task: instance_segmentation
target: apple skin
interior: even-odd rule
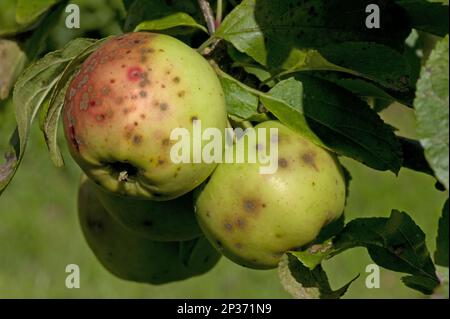
[[[220,255],[209,243],[204,236],[190,241],[170,242],[159,242],[153,241],[129,231],[112,218],[96,197],[91,183],[84,179],[80,186],[78,197],[78,211],[79,221],[84,236],[89,246],[102,265],[110,272],[121,279],[158,285],[185,279],[203,274],[212,269],[220,259]]]
[[[340,217],[344,210],[346,195],[345,180],[341,166],[334,155],[310,142],[277,121],[268,121],[258,125],[254,128],[278,128],[278,170],[273,174],[261,175],[259,171],[260,163],[228,164],[220,164],[214,172],[206,185],[196,197],[196,213],[199,224],[208,239],[221,253],[238,264],[255,269],[268,269],[276,267],[282,255],[287,251],[296,249],[313,241],[324,226]],[[267,133],[265,141],[257,141],[258,145],[271,142]],[[250,145],[251,149],[257,149],[257,145]],[[240,139],[236,144],[248,141]]]
[[[174,163],[170,157],[171,147],[178,141],[170,140],[170,134],[174,128],[186,128],[193,136],[193,122],[200,119],[202,128],[217,128],[223,131],[227,124],[226,106],[221,84],[212,67],[201,55],[180,41],[167,35],[144,32],[137,32],[118,36],[108,40],[86,59],[67,89],[63,111],[64,130],[71,154],[87,176],[108,190],[122,195],[140,199],[169,200],[187,193],[202,183],[218,165],[211,163]],[[208,142],[203,140],[202,147]]]
[[[155,241],[181,241],[193,239],[201,236],[202,234],[195,217],[194,206],[193,193],[191,192],[173,200],[165,201],[140,200],[121,196],[103,189],[90,180],[84,177],[94,191],[96,196],[102,205],[116,221],[129,230],[139,235]]]

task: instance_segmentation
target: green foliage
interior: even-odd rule
[[[303,266],[313,271],[320,266],[322,260],[330,258],[347,250],[356,247],[365,247],[373,261],[378,265],[390,270],[410,274],[402,278],[404,284],[425,294],[432,294],[439,284],[439,280],[436,274],[436,270],[432,261],[425,242],[425,234],[406,213],[393,210],[389,218],[360,218],[350,221],[344,228],[332,241],[328,241],[320,245],[313,245],[305,250],[297,252],[291,252]]]
[[[449,243],[450,239],[449,234],[449,209],[448,198],[442,210],[442,215],[439,221],[438,230],[438,235],[436,241],[436,250],[434,254],[434,259],[436,264],[445,267],[449,267]]]
[[[416,98],[414,102],[419,132],[422,144],[425,149],[425,155],[440,182],[445,186],[448,191],[449,187],[449,93],[449,39],[448,36],[438,43],[426,64],[423,68],[417,86]]]
[[[51,150],[57,152],[55,144],[56,129],[58,117],[53,115],[54,112],[58,113],[62,106],[62,100],[65,92],[61,90],[65,85],[69,73],[73,73],[73,68],[77,57],[81,54],[85,53],[85,49],[95,41],[81,38],[67,44],[63,49],[50,53],[35,63],[29,66],[21,75],[18,79],[15,85],[13,95],[17,124],[17,128],[10,141],[10,150],[6,153],[7,161],[0,168],[0,194],[2,193],[13,177],[23,157],[29,136],[31,124],[42,106],[47,104],[46,109],[50,110],[49,116],[53,119],[53,124],[46,123],[44,124]],[[61,160],[59,153],[53,153],[52,157],[59,165]]]
[[[280,279],[284,287],[295,297],[303,299],[337,299],[341,297],[346,293],[352,282],[356,280],[359,276],[359,275],[337,290],[333,290],[330,285],[327,275],[320,265],[313,268],[309,268],[302,263],[293,253],[288,253],[280,263],[279,268],[279,273]]]
[[[448,33],[448,5],[420,0],[323,1],[261,0],[225,1],[224,13],[228,13],[215,33],[209,38],[197,1],[125,0],[120,2],[122,13],[108,18],[115,26],[96,30],[98,22],[93,18],[87,31],[102,35],[133,31],[149,31],[171,34],[195,47],[204,41],[200,51],[213,62],[224,89],[230,121],[243,127],[276,118],[313,142],[340,155],[354,159],[373,169],[397,172],[403,167],[435,176],[448,191],[448,36],[440,40],[420,72],[421,56],[427,57],[434,39],[424,32],[443,37]],[[305,298],[340,298],[357,277],[336,291],[331,288],[322,263],[351,248],[364,246],[374,262],[387,269],[409,274],[401,279],[409,287],[426,294],[432,294],[440,283],[425,243],[425,234],[406,213],[393,210],[389,218],[357,218],[344,225],[344,219],[323,232],[309,247],[287,253],[279,269],[281,282],[295,296]],[[5,162],[0,164],[0,196],[9,184],[23,157],[34,118],[38,115],[52,161],[59,167],[64,163],[57,143],[59,118],[68,84],[79,65],[102,41],[79,38],[30,65],[19,77],[13,89],[17,128],[11,136]],[[37,1],[3,0],[0,6],[0,36],[14,37],[8,44],[21,48],[16,56],[7,58],[11,63],[0,65],[0,98],[7,98],[7,90],[25,63],[25,54],[29,63],[48,51],[47,40],[51,30],[61,28],[61,13],[67,1],[49,0]],[[395,102],[415,109],[420,142],[403,136],[377,114]],[[434,259],[436,264],[448,267],[448,201],[440,219]],[[381,30],[361,28],[367,15],[365,9],[368,3],[379,4],[382,14]],[[195,245],[187,245],[180,250],[181,257],[187,264]],[[3,50],[5,40],[0,40],[0,54]],[[54,43],[65,43],[64,36]],[[67,36],[67,29],[57,34]],[[82,36],[73,32],[72,37]]]
[[[206,28],[195,21],[192,17],[187,14],[182,12],[178,12],[158,19],[147,21],[142,22],[138,24],[134,30],[135,32],[140,31],[160,31],[172,29],[176,28],[176,31],[172,30],[171,34],[183,33],[187,31],[178,30],[183,27],[184,28],[190,28],[202,30],[206,33],[208,32]]]

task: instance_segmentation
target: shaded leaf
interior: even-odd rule
[[[198,9],[196,0],[171,1],[159,0],[154,0],[150,1],[146,0],[136,0],[131,3],[128,0],[126,4],[127,10],[127,15],[124,26],[124,32],[131,32],[143,21],[157,20],[176,13],[182,12],[186,13],[198,21],[201,21],[202,16]]]
[[[380,170],[391,170],[397,173],[401,166],[402,158],[400,144],[389,126],[384,123],[377,113],[373,110],[363,101],[348,91],[335,84],[298,73],[295,77],[303,84],[303,110],[309,126],[325,145],[339,154],[350,157],[361,162],[370,167]]]
[[[41,59],[35,63],[30,65],[19,77],[14,87],[13,96],[17,125],[17,129],[14,133],[10,141],[10,149],[6,154],[6,162],[0,166],[0,195],[12,179],[23,156],[28,140],[31,124],[42,105],[50,98],[56,85],[68,63],[82,50],[86,47],[86,43],[84,39],[76,39],[70,42],[62,49],[49,53]]]
[[[395,0],[396,3],[405,9],[412,24],[415,29],[427,32],[441,36],[445,36],[448,32],[449,20],[449,6],[437,3],[431,3],[425,0]]]
[[[292,0],[281,1],[261,0],[243,0],[224,20],[215,35],[230,42],[239,50],[247,54],[263,65],[280,66],[286,59],[293,48],[306,49],[317,49],[332,44],[357,41],[366,42],[375,42],[388,45],[397,48],[403,47],[403,41],[407,36],[410,30],[407,18],[401,8],[389,1],[363,1],[359,0],[335,1],[329,1],[315,0],[302,3]],[[367,29],[360,26],[367,16],[365,9],[369,3],[377,3],[383,13],[383,29]]]
[[[411,85],[410,80],[410,67],[402,54],[387,46],[378,43],[356,42],[346,42],[326,46],[320,49],[320,53],[330,62],[344,68],[356,71],[358,75],[378,83],[390,89],[400,91],[408,91]]]
[[[436,264],[445,267],[449,267],[449,243],[450,239],[449,234],[449,205],[448,198],[444,205],[441,218],[439,219],[438,232],[436,243],[436,250],[434,254],[434,259]]]
[[[361,218],[353,220],[347,224],[343,231],[333,240],[333,249],[328,250],[330,256],[333,256],[346,250],[355,247],[365,247],[374,262],[384,268],[398,272],[406,273],[412,275],[402,279],[408,286],[427,294],[431,294],[434,289],[439,285],[439,280],[436,275],[436,271],[425,243],[425,234],[406,213],[393,210],[389,218]]]

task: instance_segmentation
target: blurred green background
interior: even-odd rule
[[[258,271],[246,269],[223,258],[215,268],[207,274],[180,282],[159,286],[154,286],[123,281],[110,274],[99,264],[83,239],[76,215],[76,195],[80,172],[65,150],[66,167],[59,169],[54,167],[50,160],[43,138],[36,122],[22,165],[10,186],[0,198],[0,298],[290,298],[279,283],[277,271]],[[449,194],[435,190],[433,178],[403,168],[398,176],[388,172],[377,172],[349,159],[341,159],[353,176],[346,214],[347,220],[368,216],[388,216],[392,208],[408,212],[427,235],[427,244],[430,251],[434,252],[437,223],[443,204]],[[369,289],[365,288],[366,266],[372,262],[364,249],[353,249],[325,263],[332,287],[336,288],[346,283],[357,274],[362,275],[350,288],[345,298],[420,298],[425,296],[404,286],[400,280],[401,275],[387,270],[381,270],[381,289]],[[121,11],[106,1],[81,1],[82,15],[87,17],[86,21],[82,20],[82,30],[68,30],[61,26],[62,20],[51,33],[45,50],[52,50],[60,47],[72,38],[83,35],[98,37],[121,32],[116,21]],[[394,105],[381,113],[384,119],[398,128],[401,135],[415,138],[415,120],[411,110],[399,105]],[[4,146],[15,125],[12,105],[9,100],[0,102],[0,146]],[[65,285],[66,274],[65,269],[68,264],[80,265],[81,277],[81,289],[67,289]],[[62,138],[60,145],[64,145]]]

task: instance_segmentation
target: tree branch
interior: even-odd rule
[[[203,14],[208,30],[210,35],[214,34],[214,33],[216,29],[216,23],[213,12],[208,1],[209,0],[198,0],[198,4]]]

